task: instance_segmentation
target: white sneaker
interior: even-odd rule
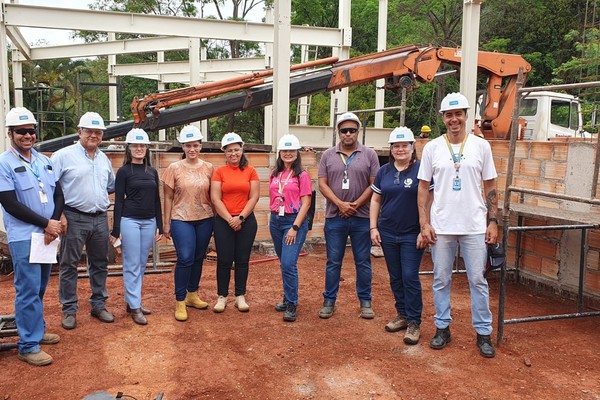
[[[221,313],[225,310],[227,303],[227,297],[223,296],[219,296],[217,302],[213,308],[213,311],[217,313]]]
[[[235,307],[241,312],[248,312],[249,310],[249,305],[246,303],[244,294],[239,296],[237,296],[235,302]]]

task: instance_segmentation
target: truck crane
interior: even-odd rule
[[[292,66],[292,72],[331,63],[331,67],[311,70],[290,77],[290,99],[295,99],[317,93],[336,90],[378,80],[385,79],[385,89],[399,91],[420,82],[432,82],[442,64],[461,66],[461,49],[442,47],[421,47],[410,45],[339,61],[335,58]],[[105,140],[123,136],[134,126],[152,130],[158,130],[245,110],[266,106],[272,104],[273,84],[265,79],[272,74],[272,69],[216,82],[206,83],[193,87],[152,94],[141,99],[135,98],[131,106],[134,120],[109,126],[104,135]],[[479,129],[487,139],[505,139],[509,137],[512,110],[516,95],[516,84],[519,68],[523,68],[524,77],[531,71],[531,65],[519,55],[494,52],[479,51],[477,68],[488,76],[485,100]],[[71,143],[76,139],[76,134],[42,142],[38,148],[43,151],[54,151]],[[184,105],[180,105],[200,98],[207,101]]]

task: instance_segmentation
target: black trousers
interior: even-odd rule
[[[235,283],[235,296],[245,295],[249,269],[249,262],[252,249],[257,230],[257,222],[253,212],[245,220],[240,231],[234,231],[223,218],[217,215],[214,222],[214,236],[217,255],[217,290],[219,296],[228,296],[232,264],[235,263],[235,271],[234,275]]]

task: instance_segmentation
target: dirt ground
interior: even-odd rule
[[[431,275],[422,275],[424,306],[421,342],[414,347],[402,343],[403,333],[387,333],[383,326],[396,314],[383,258],[373,259],[373,305],[377,317],[373,320],[359,319],[351,252],[347,251],[335,315],[330,320],[318,318],[324,281],[325,250],[317,245],[310,254],[300,258],[300,299],[298,321],[286,324],[272,306],[281,299],[281,275],[276,261],[251,264],[247,298],[252,310],[244,315],[233,307],[232,295],[225,313],[189,309],[189,320],[184,323],[174,320],[173,273],[145,275],[143,292],[144,306],[152,310],[148,326],[138,326],[126,315],[121,277],[109,277],[109,307],[117,319],[113,324],[103,324],[89,316],[89,282],[79,281],[80,310],[77,329],[65,332],[60,326],[61,313],[57,292],[58,275],[52,276],[45,300],[47,331],[61,334],[60,344],[44,347],[54,358],[54,363],[46,367],[32,367],[17,359],[16,349],[0,352],[0,399],[79,399],[96,391],[105,391],[114,395],[120,392],[139,400],[155,399],[162,391],[165,399],[592,399],[600,400],[600,318],[549,321],[505,326],[505,341],[493,359],[482,359],[475,344],[475,333],[471,327],[470,308],[466,275],[454,275],[452,342],[442,351],[431,350],[427,345],[434,332]],[[512,284],[508,287],[507,318],[575,312],[575,304],[539,294]],[[201,297],[213,304],[216,299],[215,262],[206,262],[201,284]],[[0,284],[0,314],[12,314],[14,293],[11,277],[2,277]],[[498,276],[490,277],[493,314],[497,315]],[[422,270],[430,269],[430,259],[425,258]]]

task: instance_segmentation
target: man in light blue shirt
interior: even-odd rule
[[[90,299],[91,315],[103,322],[110,323],[114,321],[114,316],[105,308],[108,295],[106,287],[109,234],[107,210],[110,205],[109,194],[115,191],[115,177],[111,163],[105,154],[98,149],[105,129],[104,121],[97,113],[89,112],[81,117],[78,126],[79,142],[53,153],[51,159],[54,164],[57,177],[63,189],[65,199],[64,216],[67,226],[66,234],[61,244],[60,277],[59,296],[63,312],[62,325],[64,329],[73,329],[77,326],[76,315],[78,310],[77,285],[77,268],[85,244],[89,271],[89,276],[92,293]]]
[[[10,146],[0,157],[0,199],[14,273],[15,301],[15,320],[19,336],[18,349],[20,359],[32,365],[43,366],[52,363],[52,357],[41,349],[40,345],[59,343],[59,335],[45,332],[45,322],[43,312],[43,298],[51,272],[51,264],[30,263],[32,234],[43,234],[46,244],[56,239],[62,232],[61,224],[59,220],[64,202],[60,185],[56,180],[52,164],[48,158],[33,149],[37,135],[36,127],[37,122],[30,111],[22,107],[10,109],[6,116]]]

